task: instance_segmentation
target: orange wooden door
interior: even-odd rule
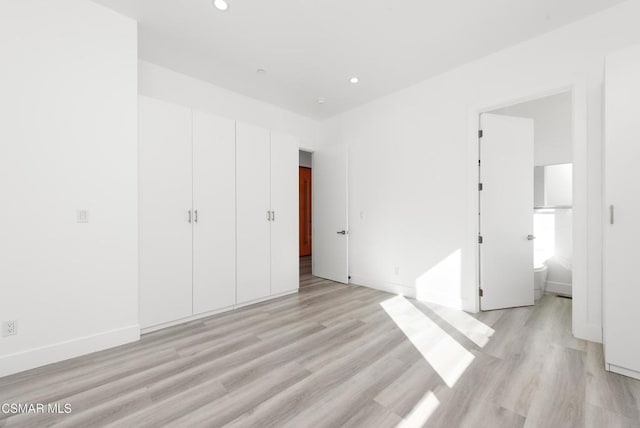
[[[303,167],[299,167],[299,238],[300,256],[306,256],[311,255],[312,249],[312,191],[311,178],[312,180],[311,168]]]

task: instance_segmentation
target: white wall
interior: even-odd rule
[[[312,168],[312,153],[310,152],[300,150],[299,153],[299,166],[310,168]]]
[[[497,114],[529,118],[534,120],[535,143],[534,148],[534,165],[548,165],[572,162],[572,101],[570,91],[507,107],[491,112]]]
[[[302,139],[303,148],[313,150],[317,148],[320,125],[319,122],[264,102],[253,99],[214,85],[148,62],[139,61],[139,94],[192,108],[288,134],[293,135]]]
[[[538,263],[545,262],[548,268],[547,285],[547,291],[572,295],[573,235],[573,209],[560,208],[552,211],[546,210],[534,211],[534,234],[537,238],[534,242],[534,260]],[[541,191],[545,196],[535,205],[542,206],[572,206],[572,164],[557,164],[544,167],[536,167],[537,170],[542,170],[543,179],[542,183],[536,183],[536,192]]]
[[[0,376],[134,340],[139,338],[137,266],[137,47],[136,22],[85,0],[21,0],[0,2],[0,95],[0,194],[3,198],[0,219],[0,321],[18,320],[18,335],[0,339]],[[89,224],[76,224],[76,209],[89,209]]]
[[[597,340],[601,339],[602,137],[602,90],[604,57],[608,52],[640,41],[640,26],[636,24],[640,11],[640,1],[633,0],[578,22],[461,67],[343,114],[327,122],[323,132],[326,143],[349,145],[350,189],[350,272],[353,282],[415,294],[417,282],[424,284],[421,294],[474,311],[477,293],[475,271],[476,260],[475,227],[477,220],[476,204],[470,202],[474,193],[475,172],[472,168],[475,148],[471,148],[479,109],[492,106],[499,107],[511,101],[572,84],[583,85],[587,94],[576,94],[577,103],[586,98],[585,112],[587,145],[586,157],[574,160],[576,174],[588,177],[583,189],[584,197],[573,203],[587,208],[580,218],[574,211],[575,227],[588,229],[588,239],[575,238],[574,259],[584,258],[586,275],[574,276],[574,289],[579,283],[581,294],[574,290],[574,331],[578,336]]]
[[[554,213],[545,215],[554,215],[554,246],[553,257],[547,261],[548,268],[547,285],[547,290],[567,294],[572,294],[572,238],[573,232],[572,227],[573,209],[558,209]],[[572,164],[562,164],[545,167],[545,184],[546,206],[572,205]]]

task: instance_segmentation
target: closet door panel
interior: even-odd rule
[[[236,228],[237,250],[237,303],[243,303],[270,296],[270,222],[267,215],[270,210],[270,136],[268,130],[238,122],[236,126],[236,173],[237,223]]]
[[[638,306],[640,301],[640,281],[637,274],[637,263],[640,258],[640,248],[638,244],[640,237],[640,175],[637,170],[640,159],[640,129],[637,122],[640,115],[640,46],[613,54],[607,57],[605,85],[606,90],[605,105],[605,196],[603,309],[605,363],[636,372],[633,376],[640,377],[640,343]]]
[[[194,209],[193,242],[193,309],[195,314],[216,310],[234,305],[236,296],[235,277],[235,215],[235,122],[197,111],[193,111],[193,205]]]
[[[299,143],[296,138],[283,134],[271,133],[271,207],[274,214],[271,224],[271,295],[299,289],[299,190],[298,186],[299,174]]]
[[[140,211],[140,323],[143,328],[153,326],[192,315],[192,226],[189,220],[189,212],[192,208],[192,170],[191,113],[189,109],[140,96],[139,103],[139,173]]]

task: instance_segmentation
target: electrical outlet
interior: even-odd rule
[[[17,335],[18,331],[18,324],[17,320],[9,320],[11,321],[7,321],[3,322],[2,327],[2,336],[5,337],[16,335]]]
[[[89,221],[89,214],[88,210],[77,210],[77,223],[88,223]]]

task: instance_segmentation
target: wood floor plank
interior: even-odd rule
[[[513,428],[519,428],[523,427],[526,421],[524,417],[494,404],[479,400],[471,405],[460,409],[458,415],[454,415],[448,420],[441,420],[435,423],[430,419],[425,423],[424,427],[458,427],[465,428],[488,427]],[[560,428],[560,426],[539,425],[539,428],[548,428],[546,427]]]
[[[358,413],[358,409],[368,404],[375,395],[387,386],[406,369],[407,364],[396,358],[390,353],[377,361],[350,379],[337,387],[320,399],[312,406],[308,407],[297,413],[295,417],[288,421],[285,426],[296,428],[302,426],[324,427],[328,428],[342,426]]]
[[[469,314],[405,298],[398,307],[407,313],[389,312],[384,309],[401,298],[372,289],[335,283],[310,276],[310,259],[306,259],[300,292],[143,335],[140,341],[0,379],[0,403],[71,403],[72,414],[0,415],[0,428],[54,426],[102,427],[217,426],[373,427],[402,426],[465,427],[491,426],[502,427],[640,427],[640,381],[604,371],[602,345],[578,340],[571,335],[571,301],[546,294],[536,306]],[[455,379],[447,371],[448,363],[463,370]],[[444,360],[432,360],[434,348],[448,355]],[[459,366],[456,353],[464,354],[469,362]],[[412,319],[422,326],[406,325]]]
[[[521,352],[507,356],[500,364],[492,378],[485,387],[488,392],[487,401],[523,416],[527,415],[540,385],[542,375],[547,357],[552,352],[551,340],[538,331],[523,327],[523,331],[529,340],[524,342]]]
[[[268,342],[259,341],[253,345],[231,353],[209,360],[207,358],[189,359],[179,369],[149,385],[155,397],[162,400],[173,391],[188,387],[192,387],[209,379],[216,378],[231,370],[252,362],[264,354],[280,348],[307,336],[318,329],[313,325],[298,329],[288,334]]]
[[[640,420],[640,411],[638,407],[640,402],[640,383],[632,379],[613,373],[604,371],[604,357],[602,348],[599,344],[589,343],[587,357],[587,384],[586,399],[589,404],[626,417],[635,420]]]
[[[590,428],[636,428],[640,427],[640,420],[629,418],[617,413],[589,404],[587,403],[585,427]]]
[[[116,427],[152,427],[165,426],[173,423],[174,420],[199,408],[226,395],[227,391],[217,380],[202,383],[192,388],[188,388],[176,393],[161,401],[153,400],[149,405],[135,411],[124,413],[115,418],[106,425]]]
[[[8,397],[1,400],[4,402],[23,402],[27,401],[40,403],[60,401],[66,397],[72,396],[99,386],[123,379],[127,379],[130,376],[139,376],[139,375],[160,366],[170,365],[178,361],[179,357],[174,349],[160,351],[153,357],[148,358],[144,360],[134,360],[128,361],[121,366],[108,371],[100,370],[95,370],[86,374],[69,379],[63,382],[48,384],[44,387],[34,390],[27,385],[15,390],[13,395],[9,395],[12,391],[11,387],[6,390]]]
[[[378,337],[386,335],[394,330],[387,325],[379,325],[367,323],[353,329],[332,342],[328,348],[316,348],[297,357],[296,360],[304,367],[312,372],[316,372],[322,369],[333,361],[348,356],[355,349],[366,345]],[[350,322],[348,320],[343,322]]]
[[[528,412],[525,427],[551,426],[564,427],[585,427],[586,418],[586,356],[585,352],[559,346],[551,345],[551,349],[546,357],[544,371],[534,399]]]
[[[231,392],[218,400],[207,404],[175,421],[175,426],[188,427],[215,426],[223,426],[244,414],[250,412],[259,405],[282,391],[308,377],[310,373],[295,363],[289,363],[274,370],[254,382],[245,385],[241,388]]]
[[[356,428],[365,427],[388,428],[401,426],[403,419],[374,401],[370,401],[356,410],[356,413],[342,425],[342,428]]]
[[[442,380],[424,359],[419,359],[408,368],[391,384],[377,394],[374,400],[385,408],[397,415],[404,418],[410,415],[411,413],[424,397],[437,388],[442,385]]]
[[[29,428],[37,428],[45,426],[70,427],[87,427],[104,426],[110,422],[118,419],[125,415],[140,409],[150,406],[152,402],[146,391],[147,390],[141,389],[119,396],[115,398],[91,407],[86,410],[73,413],[68,415],[56,414],[22,415],[24,420],[17,418],[10,420],[9,426]],[[79,408],[72,398],[66,402],[70,402],[73,408]]]
[[[305,408],[314,404],[316,400],[356,375],[359,371],[365,368],[387,353],[396,346],[403,342],[403,338],[400,332],[393,334],[376,338],[366,345],[355,349],[349,354],[328,364],[320,370],[279,394],[264,402],[248,413],[233,421],[229,426],[242,427],[259,425],[265,427],[272,427],[281,426],[294,417]]]
[[[270,371],[288,363],[304,357],[309,352],[319,349],[323,351],[331,347],[333,341],[340,337],[359,325],[357,321],[346,321],[342,324],[320,330],[315,334],[313,334],[267,353],[238,368],[229,371],[220,378],[225,388],[231,391],[253,381],[261,376],[267,375]]]
[[[505,358],[512,355],[520,354],[526,346],[527,339],[526,335],[521,334],[522,329],[529,318],[533,310],[531,307],[522,307],[508,310],[500,317],[492,327],[495,331],[489,342],[483,349],[483,352],[498,358]]]
[[[450,387],[443,382],[433,390],[439,404],[429,419],[429,426],[468,426],[473,420],[478,418],[478,414],[483,414],[482,409],[486,407],[492,411],[486,417],[490,419],[501,417],[516,417],[508,412],[502,412],[487,399],[490,392],[485,386],[490,384],[499,371],[502,361],[496,357],[472,350],[475,359],[454,385]],[[478,425],[479,426],[500,426],[494,424]]]

